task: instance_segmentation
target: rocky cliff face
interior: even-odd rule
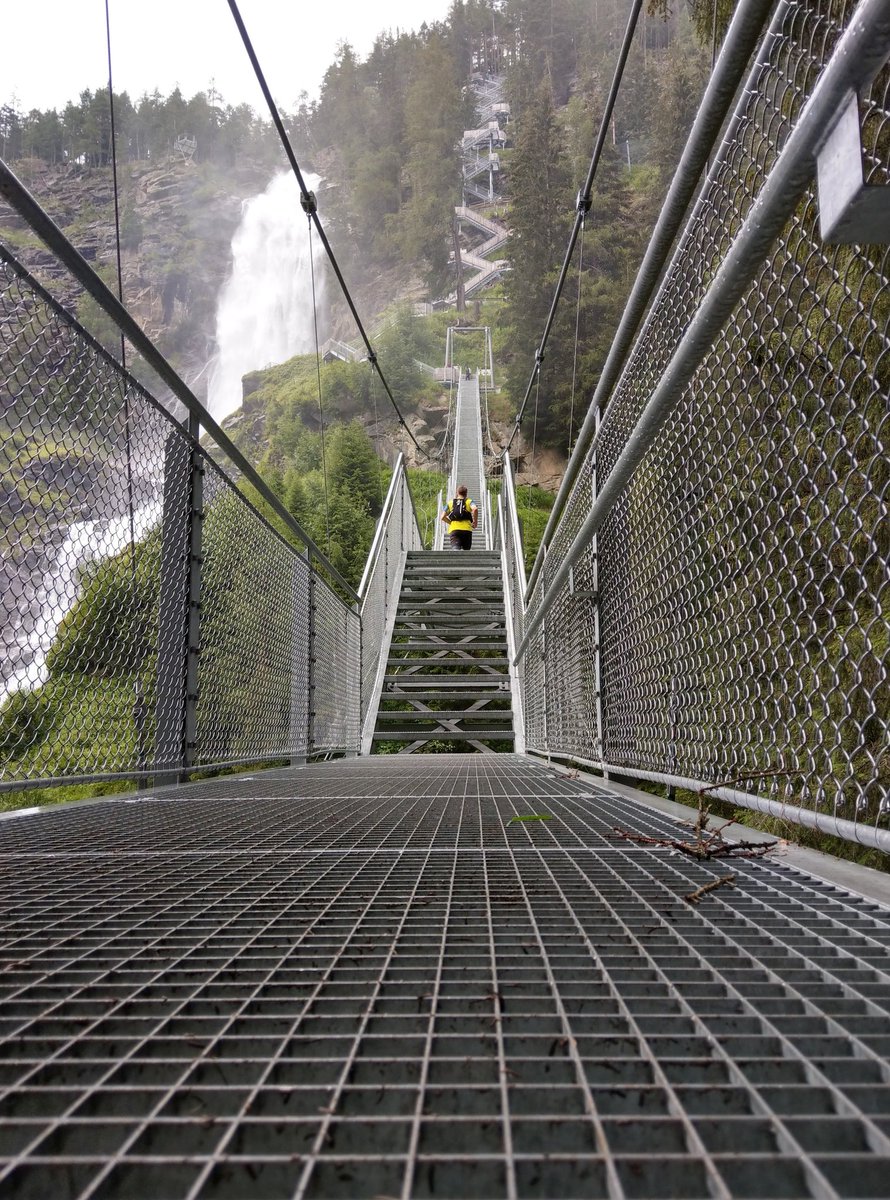
[[[155,165],[125,163],[119,168],[123,290],[125,303],[141,326],[188,381],[194,379],[206,364],[213,350],[216,298],[230,268],[230,242],[241,216],[242,203],[268,184],[268,167],[247,163],[224,171],[212,165],[170,161]],[[110,168],[92,169],[72,164],[53,168],[39,162],[15,164],[20,177],[85,258],[116,289],[116,259],[113,182]],[[12,211],[0,203],[0,237],[49,292],[98,336],[107,340],[113,332],[84,297],[78,285]]]

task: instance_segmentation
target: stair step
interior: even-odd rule
[[[382,710],[378,711],[378,721],[389,720],[406,722],[415,720],[427,723],[431,721],[452,721],[461,720],[497,722],[501,720],[512,723],[512,709],[496,710],[485,709],[471,710]]]
[[[384,684],[399,682],[399,686],[406,687],[411,683],[434,689],[441,687],[451,689],[460,686],[462,679],[466,679],[468,687],[478,689],[484,684],[491,683],[484,690],[493,692],[508,691],[510,686],[510,675],[506,672],[486,673],[482,675],[475,674],[460,676],[450,672],[446,675],[414,673],[409,675],[401,671],[401,673],[385,673]],[[430,665],[429,660],[424,660],[426,666]]]
[[[399,647],[392,648],[387,660],[387,671],[391,673],[393,669],[415,661],[428,668],[449,667],[463,667],[468,669],[483,665],[488,666],[501,663],[506,669],[509,660],[504,656],[506,647],[494,648],[495,654],[489,653],[488,657],[477,657],[467,653],[456,653],[450,648],[437,643],[427,647],[406,647],[407,652],[403,654],[396,653]],[[494,657],[499,649],[501,655]],[[468,646],[466,650],[472,650],[473,646]]]
[[[393,667],[440,667],[447,672],[454,670],[464,671],[475,664],[467,659],[391,659],[386,665],[388,671]],[[480,674],[485,674],[481,667],[498,666],[507,666],[507,659],[474,659],[475,663],[480,669]]]
[[[409,688],[401,688],[385,689],[381,695],[381,702],[390,701],[443,701],[466,701],[489,700],[494,702],[511,703],[511,692],[507,689],[494,688],[487,690],[465,690],[454,686],[443,689],[435,690],[425,690]]]
[[[480,580],[462,579],[451,577],[440,581],[417,577],[419,578],[403,580],[402,594],[423,591],[452,597],[456,594],[497,591],[502,593],[502,586],[499,580]]]
[[[491,604],[491,598],[487,598],[488,606],[468,604],[468,597],[449,596],[445,599],[431,596],[404,596],[396,607],[396,616],[405,612],[412,612],[424,608],[435,615],[446,617],[459,617],[463,613],[464,619],[468,619],[468,613],[473,613],[474,620],[480,620],[499,618],[504,620],[504,597],[500,596],[500,604],[496,607]]]
[[[372,736],[374,741],[397,740],[403,741],[432,740],[514,740],[513,729],[495,730],[451,731],[405,730],[399,730],[375,731]]]
[[[394,637],[390,647],[390,658],[396,658],[392,650],[446,650],[451,654],[456,654],[473,650],[505,650],[506,635],[498,642],[437,642],[429,641],[429,638],[413,638],[408,642],[397,642]]]
[[[499,623],[504,627],[506,622],[504,610],[499,612],[476,610],[464,606],[459,610],[446,611],[433,606],[425,611],[419,612],[397,612],[395,621],[436,625],[440,624],[444,627],[459,627],[463,625],[478,627],[482,625]]]
[[[409,625],[397,625],[392,631],[392,637],[507,637],[507,632],[503,625],[496,629],[479,628],[479,626],[457,625],[437,625],[416,623]],[[488,621],[488,625],[495,624]]]
[[[501,574],[500,565],[496,568],[474,565],[468,567],[445,569],[434,569],[406,566],[402,578],[436,580],[453,578],[454,579],[472,579],[484,582],[499,579]]]
[[[458,612],[471,608],[475,610],[502,610],[504,601],[503,592],[481,596],[475,591],[434,591],[427,589],[423,591],[403,591],[397,605],[397,611],[407,607],[416,608],[436,609],[445,612],[453,611]]]

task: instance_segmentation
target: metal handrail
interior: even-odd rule
[[[371,578],[385,537],[388,523],[396,496],[400,494],[403,481],[410,494],[410,486],[408,482],[403,453],[399,452],[381,512],[377,524],[371,546],[369,550],[358,591],[359,600],[364,599]],[[417,524],[416,509],[411,495],[412,512]]]
[[[517,651],[516,662],[522,657],[534,632],[540,627],[570,573],[616,503],[642,459],[664,425],[707,352],[762,263],[768,249],[780,231],[815,171],[815,156],[841,114],[844,98],[865,88],[890,56],[890,0],[862,0],[856,15],[840,39],[738,235],[733,242],[701,304],[582,525],[537,604]]]
[[[597,427],[596,415],[610,395],[663,269],[672,245],[723,123],[773,0],[741,0],[734,14],[672,181],[603,368],[546,525],[529,580],[529,589],[533,589],[543,564],[545,548],[551,541],[579,470],[592,446]],[[789,6],[788,0],[781,0],[755,63],[748,75],[744,91],[753,91],[770,46],[780,30]],[[732,125],[724,137],[731,136]]]
[[[372,735],[383,682],[389,645],[395,620],[403,570],[408,550],[422,549],[422,536],[408,479],[404,456],[399,453],[360,584],[363,658],[361,672],[362,753],[370,753]]]

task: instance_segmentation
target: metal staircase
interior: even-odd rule
[[[489,261],[485,256],[500,248],[509,238],[509,230],[502,223],[473,212],[469,205],[473,202],[490,205],[498,200],[502,192],[500,159],[497,151],[508,143],[508,133],[504,127],[510,116],[509,106],[503,99],[505,76],[482,80],[474,76],[473,82],[480,122],[478,127],[463,132],[462,146],[463,204],[455,207],[455,215],[461,224],[468,224],[488,235],[484,242],[474,248],[464,247],[461,252],[461,265],[472,268],[475,273],[464,282],[464,297],[472,295],[496,282],[509,265],[506,259]],[[456,292],[447,297],[450,304],[458,301]]]
[[[514,740],[503,589],[500,555],[490,552],[474,554],[412,552],[407,557],[373,740],[375,744],[399,744],[401,754],[432,749],[431,743],[461,744],[459,748],[479,751],[512,750]]]

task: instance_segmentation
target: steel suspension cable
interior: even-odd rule
[[[109,128],[113,191],[117,284],[118,298],[123,305],[122,255],[121,242],[119,186],[116,139],[115,105],[114,101],[109,0],[105,0],[105,15],[109,110]],[[135,614],[138,604],[135,519],[135,496],[133,478],[131,413],[128,383],[123,382],[123,398],[129,538],[129,582],[131,610]],[[144,766],[144,702],[141,676],[136,671],[133,686],[134,711],[139,767]],[[119,330],[120,360],[123,370],[127,369],[126,341],[123,331]]]
[[[591,192],[609,127],[644,0],[634,0],[623,39],[584,186],[579,192],[576,201],[576,215],[562,266],[540,344],[535,354],[535,365],[533,369],[515,420],[513,429],[501,455],[508,452],[521,424],[537,372],[542,362],[568,272],[575,246],[586,215],[592,205]]]
[[[239,10],[237,0],[227,0],[248,56],[268,107],[272,120],[301,192],[301,204],[314,224],[360,335],[367,351],[367,358],[374,368],[398,418],[399,423],[416,448],[425,458],[429,457],[409,429],[380,366],[375,352],[364,327],[317,212],[317,205],[314,193],[308,190],[276,104],[272,96]]]
[[[313,315],[318,400],[324,491],[326,540],[326,552],[329,557],[331,552],[330,539],[330,521],[327,468],[326,463],[325,436],[322,397],[322,385],[320,365],[320,354],[318,332],[317,305],[311,216],[308,221],[309,254]]]
[[[702,171],[707,167],[712,149],[775,0],[739,0],[681,157],[623,312],[547,522],[541,544],[542,548],[549,545],[585,456],[597,435],[597,411],[604,409],[668,257],[672,244],[694,194]],[[764,42],[778,35],[790,0],[780,0]],[[528,579],[528,595],[534,587],[543,561],[541,549]],[[753,88],[756,75],[752,73],[749,83]],[[755,63],[754,73],[761,68]]]

